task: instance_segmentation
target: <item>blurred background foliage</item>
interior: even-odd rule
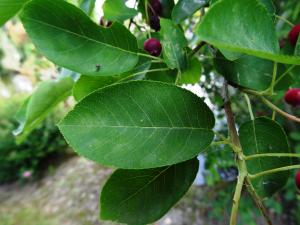
[[[60,72],[60,68],[58,68],[38,53],[28,38],[18,18],[14,18],[5,25],[0,31],[0,165],[0,184],[8,185],[12,182],[16,181],[30,185],[40,179],[59,162],[63,161],[69,153],[67,146],[57,128],[56,124],[71,107],[73,103],[71,98],[58,106],[54,112],[20,145],[16,144],[15,138],[11,132],[18,126],[14,116],[24,100],[29,96],[40,81],[56,78]],[[213,146],[201,155],[202,169],[197,184],[177,208],[185,207],[197,211],[196,215],[206,219],[204,224],[223,224],[222,221],[228,221],[232,202],[232,198],[235,182],[236,171],[233,156],[230,150],[224,146]],[[202,74],[198,85],[186,87],[192,90],[196,89],[207,90],[203,96],[218,118],[216,128],[220,133],[227,134],[220,89],[223,79],[215,70],[212,60],[208,58],[201,58],[202,66]],[[300,224],[300,213],[299,196],[295,187],[292,173],[287,186],[272,198],[264,201],[269,208],[270,212],[277,224]],[[23,221],[30,221],[25,225],[52,225],[61,223],[43,214],[38,208],[26,210],[22,208],[2,213],[0,205],[0,225],[24,225]],[[300,23],[300,0],[274,0],[276,14],[289,20],[295,24]],[[240,224],[254,225],[261,224],[261,218],[252,201],[244,194],[240,212]],[[300,154],[300,126],[278,116],[277,121],[283,125],[288,135],[292,151]],[[236,113],[237,125],[250,119],[245,101],[241,95],[234,95],[234,90],[230,89],[233,95],[233,108]],[[192,31],[200,16],[196,13],[194,17],[185,21],[183,27],[186,31],[186,36],[193,47],[198,41]],[[283,98],[284,92],[278,92],[273,102],[290,113],[300,116],[300,108],[292,108],[284,103]],[[276,26],[279,40],[285,40],[290,29],[290,25],[279,19]],[[272,112],[262,104],[252,99],[253,108],[256,116],[271,116]],[[291,75],[297,82],[296,86],[300,88],[300,71],[299,67],[291,71]],[[146,36],[138,30],[131,30],[138,35],[141,44]],[[208,55],[212,53],[208,45],[203,51]],[[79,183],[80,187],[85,185],[88,191],[89,183]],[[94,12],[93,18],[99,21],[99,16]],[[200,224],[197,221],[185,224]],[[77,0],[70,1],[77,5]],[[1,199],[1,185],[0,186],[0,203]],[[93,176],[93,174],[86,174],[86,176]],[[68,177],[61,177],[61,179],[68,179]],[[186,213],[186,208],[181,210]],[[191,215],[187,213],[181,216]],[[85,213],[83,217],[89,217]],[[99,224],[94,222],[89,224]]]

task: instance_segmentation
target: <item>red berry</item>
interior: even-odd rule
[[[295,182],[298,189],[300,190],[300,172],[299,170],[296,174],[295,178]]]
[[[292,46],[296,46],[296,45],[298,38],[300,30],[300,24],[296,25],[291,29],[291,31],[289,33],[288,38],[289,36],[289,41]]]
[[[154,38],[149,38],[151,39],[146,40],[144,44],[144,50],[148,52],[152,55],[155,56],[159,56],[161,54],[162,48],[160,41]]]
[[[288,90],[285,95],[285,101],[289,104],[293,106],[299,106],[300,104],[300,88],[294,88],[289,90]]]

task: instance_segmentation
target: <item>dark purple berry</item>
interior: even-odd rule
[[[160,41],[154,38],[149,38],[151,39],[146,40],[144,44],[144,50],[148,52],[153,56],[159,56],[161,54],[162,48]]]
[[[150,16],[150,27],[156,31],[159,31],[161,28],[160,24],[160,20],[158,16],[154,15]]]
[[[154,15],[161,16],[163,8],[161,3],[160,0],[150,0],[149,2],[148,11],[150,15]]]

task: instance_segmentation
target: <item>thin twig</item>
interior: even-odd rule
[[[290,120],[300,123],[300,118],[299,118],[284,111],[279,108],[275,105],[265,98],[261,96],[260,97],[261,99],[264,104],[265,104],[273,110],[276,111],[276,112],[284,117],[285,117]]]
[[[206,43],[207,42],[202,41],[198,44],[197,45],[197,46],[187,55],[191,57],[192,56],[196,54]]]
[[[269,217],[266,209],[263,204],[261,199],[258,195],[253,186],[249,178],[250,177],[246,177],[245,182],[248,192],[249,193],[264,217],[266,222],[268,225],[272,225],[272,223]]]
[[[245,160],[250,160],[258,158],[267,157],[285,157],[296,158],[300,158],[300,154],[290,153],[263,153],[261,154],[257,154],[246,156],[244,156]]]
[[[288,171],[286,170],[300,169],[300,165],[293,165],[291,166],[281,167],[269,170],[264,171],[256,174],[249,174],[249,178],[251,179],[255,179],[260,177],[263,176],[279,172]]]
[[[274,14],[275,17],[283,21],[288,24],[292,27],[296,26],[291,22],[285,18],[278,15]]]
[[[268,216],[260,198],[256,193],[253,187],[251,189],[251,184],[248,180],[248,172],[245,160],[245,157],[241,148],[239,137],[235,126],[235,122],[228,94],[228,87],[227,82],[224,86],[224,91],[223,95],[225,103],[224,105],[225,113],[227,120],[229,130],[232,143],[239,150],[235,151],[237,160],[237,164],[239,173],[235,192],[233,200],[233,204],[231,214],[230,225],[236,225],[237,221],[239,202],[242,190],[243,185],[248,183],[247,189],[250,194],[260,210],[266,221],[268,225],[272,225],[271,221]]]

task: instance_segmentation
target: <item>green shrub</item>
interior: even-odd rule
[[[47,168],[47,162],[53,157],[64,152],[66,144],[55,125],[59,119],[60,115],[62,114],[62,110],[58,110],[47,118],[40,126],[39,128],[32,132],[26,140],[22,144],[18,145],[15,143],[15,139],[12,132],[16,127],[17,123],[14,118],[15,112],[16,112],[21,101],[19,97],[14,97],[6,100],[0,99],[0,183],[9,182],[19,179],[31,179],[40,175],[43,168]]]

